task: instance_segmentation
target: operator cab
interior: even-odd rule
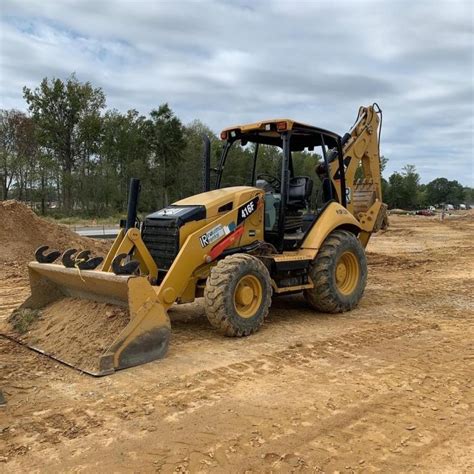
[[[296,176],[289,179],[289,186],[287,208],[287,218],[285,224],[285,231],[297,230],[302,227],[303,220],[301,211],[309,210],[313,186],[313,180],[308,176]],[[280,186],[274,188],[270,183],[265,180],[265,175],[261,174],[256,178],[255,186],[265,191],[265,231],[270,232],[276,229],[281,199]],[[288,214],[294,214],[293,218],[300,216],[302,219],[288,219]]]
[[[278,251],[297,249],[312,226],[316,221],[320,210],[329,202],[336,200],[345,206],[345,193],[338,192],[333,183],[339,182],[344,187],[344,168],[342,162],[342,153],[341,138],[335,133],[286,119],[278,119],[227,128],[220,135],[225,144],[217,170],[216,188],[246,184],[257,187],[265,191],[265,241],[273,244]],[[340,160],[340,166],[335,176],[329,176],[329,160]],[[246,183],[242,183],[242,168],[234,163],[243,162],[244,173],[248,170]],[[314,159],[309,170],[307,163]],[[306,172],[299,175],[298,171]]]

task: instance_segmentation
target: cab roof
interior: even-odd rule
[[[223,129],[221,133],[221,139],[231,141],[240,140],[244,142],[252,142],[278,146],[282,147],[282,132],[291,131],[291,149],[295,151],[299,151],[304,149],[322,145],[323,143],[330,148],[337,146],[337,141],[341,138],[338,134],[327,130],[285,118],[279,119],[271,119],[253,123],[233,126]]]

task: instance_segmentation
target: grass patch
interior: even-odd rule
[[[27,332],[32,323],[38,319],[40,315],[40,311],[37,309],[24,308],[26,309],[18,309],[13,312],[8,319],[8,321],[12,326],[17,333],[22,334]]]

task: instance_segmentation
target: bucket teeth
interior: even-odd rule
[[[133,275],[138,269],[140,264],[137,260],[132,260],[122,265],[123,260],[129,256],[124,253],[118,255],[113,259],[112,264],[112,268],[113,272],[117,275]]]
[[[80,252],[79,252],[77,256],[75,257],[76,263],[77,261],[81,262],[84,262],[88,260],[90,256],[91,252],[90,250],[84,250]]]
[[[67,268],[74,268],[75,266],[75,258],[73,258],[73,256],[77,251],[77,249],[76,249],[70,248],[72,249],[68,249],[63,253],[62,258],[62,264]]]
[[[61,254],[61,252],[54,250],[45,255],[45,253],[49,248],[50,247],[45,245],[38,248],[35,252],[35,257],[37,262],[40,263],[53,263]]]
[[[67,268],[78,268],[81,270],[93,270],[97,268],[103,261],[103,257],[96,257],[90,258],[91,250],[84,250],[75,255],[77,251],[76,249],[68,249],[63,253],[62,260],[63,265]]]
[[[82,262],[77,265],[79,269],[84,270],[93,270],[97,268],[102,262],[104,260],[103,257],[95,257],[83,262]]]

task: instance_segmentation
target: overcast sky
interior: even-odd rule
[[[217,132],[226,125],[274,117],[290,117],[344,134],[352,124],[359,106],[377,101],[383,110],[382,153],[390,159],[386,176],[408,163],[415,164],[425,183],[440,175],[473,186],[473,123],[474,109],[473,86],[473,1],[312,1],[170,1],[166,2],[121,0],[107,1],[1,0],[1,61],[0,66],[1,108],[27,109],[22,94],[22,86],[36,87],[44,76],[65,78],[74,71],[80,81],[89,81],[105,90],[108,107],[124,111],[134,108],[144,114],[166,101],[185,124],[198,118]]]

